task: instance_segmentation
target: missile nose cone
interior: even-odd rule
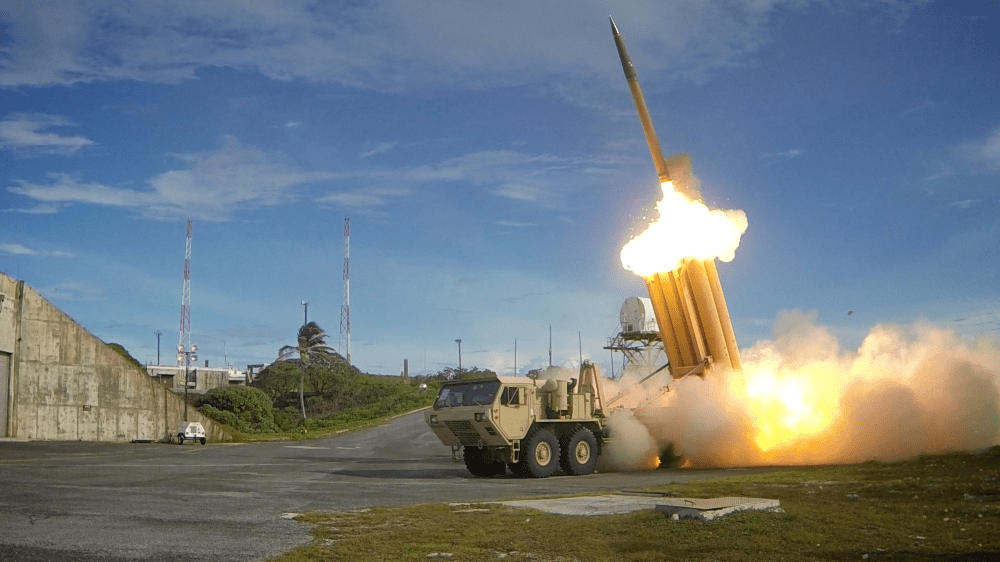
[[[609,17],[611,24],[614,39],[619,55],[620,59],[627,81],[631,83],[637,80],[636,72],[628,54],[623,38],[619,32],[617,27],[613,20],[613,18]]]

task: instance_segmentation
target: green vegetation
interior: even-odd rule
[[[297,349],[301,365],[299,383],[299,400],[303,419],[307,418],[307,414],[304,399],[304,381],[314,363],[321,362],[335,352],[325,342],[326,335],[323,329],[315,322],[311,322],[300,327],[297,338]],[[313,385],[314,391],[321,392],[322,390]]]
[[[674,522],[652,511],[619,516],[571,517],[487,504],[455,506],[436,504],[335,513],[308,513],[297,520],[314,526],[315,542],[273,560],[278,562],[426,560],[430,553],[451,553],[454,561],[532,560],[540,561],[767,560],[862,560],[963,559],[995,560],[1000,550],[1000,446],[981,454],[958,453],[895,463],[868,462],[860,465],[792,468],[745,476],[678,484],[660,489],[680,497],[746,496],[779,499],[785,513],[743,512],[711,522],[684,520]]]
[[[278,428],[275,424],[274,412],[271,401],[265,393],[258,389],[244,386],[229,386],[216,388],[211,390],[197,402],[200,411],[211,418],[220,421],[237,430],[244,433],[278,432]]]
[[[214,389],[194,403],[202,413],[241,432],[246,440],[266,438],[298,439],[328,435],[336,432],[375,425],[392,416],[428,406],[432,403],[442,380],[497,376],[492,371],[475,368],[468,370],[446,369],[431,377],[414,377],[405,382],[399,377],[387,377],[362,373],[324,343],[325,333],[312,321],[299,330],[298,358],[280,360],[266,367],[248,387],[226,387]],[[420,390],[420,384],[426,384],[426,390]]]
[[[146,370],[145,366],[132,356],[121,344],[115,343],[108,343],[107,345],[133,365],[145,372]]]

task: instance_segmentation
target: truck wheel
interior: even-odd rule
[[[506,463],[493,461],[489,456],[487,450],[483,448],[469,446],[465,446],[463,450],[463,456],[464,462],[467,468],[472,475],[478,477],[488,477],[505,475],[506,470]]]
[[[562,454],[559,462],[564,472],[568,475],[583,475],[590,474],[595,468],[598,458],[596,437],[588,428],[578,427],[576,431],[565,436],[562,441]]]
[[[522,443],[521,456],[519,461],[515,466],[515,471],[519,476],[541,478],[547,477],[554,473],[559,464],[560,450],[559,442],[555,434],[549,430],[535,428],[529,432],[528,436]]]
[[[205,445],[207,441],[207,439],[203,437],[199,439],[201,440],[200,441],[201,445]]]
[[[179,445],[183,445],[185,440],[185,438],[183,434],[179,434],[178,437],[178,443]]]

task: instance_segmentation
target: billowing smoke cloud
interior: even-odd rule
[[[674,383],[666,397],[628,417],[642,425],[646,433],[615,421],[624,428],[618,434],[645,450],[630,457],[642,459],[671,441],[689,466],[742,466],[772,464],[807,464],[899,459],[921,454],[981,448],[1000,443],[1000,348],[995,340],[966,341],[947,330],[922,322],[909,327],[879,325],[872,330],[857,351],[841,352],[837,338],[827,329],[816,324],[814,315],[787,311],[777,320],[774,340],[762,342],[743,353],[743,373],[716,372],[706,377],[688,377]],[[641,402],[645,391],[639,391],[632,401]],[[627,460],[617,468],[630,468]]]
[[[636,418],[632,410],[626,409],[612,410],[609,419],[610,434],[616,438],[606,443],[597,467],[598,471],[613,470],[635,470],[656,468],[659,463],[659,445],[646,426]]]

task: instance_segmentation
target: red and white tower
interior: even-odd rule
[[[346,337],[345,358],[348,364],[350,364],[351,358],[351,339],[350,316],[350,291],[349,268],[350,240],[350,224],[349,217],[345,217],[344,235],[345,237],[343,281],[344,292],[341,315],[340,332],[342,341]]]
[[[184,274],[181,311],[180,316],[179,344],[179,349],[191,349],[190,304],[190,268],[192,237],[192,221],[188,219],[187,223],[186,236]],[[179,354],[178,363],[179,366],[183,364]]]

